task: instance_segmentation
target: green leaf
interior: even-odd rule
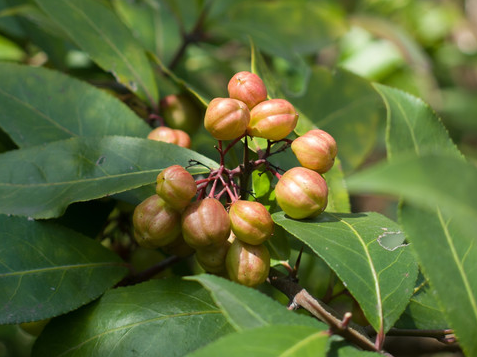
[[[308,326],[301,326],[291,325],[286,326],[276,325],[257,328],[228,335],[205,347],[196,351],[188,356],[193,357],[220,357],[224,356],[235,357],[251,356],[290,357],[294,356],[299,357],[308,357],[324,356],[326,352],[329,335],[324,331],[320,331]]]
[[[381,243],[384,237],[401,233],[399,225],[385,217],[376,213],[347,214],[339,213],[324,213],[312,220],[305,220],[301,221],[290,219],[281,211],[272,215],[274,221],[307,245],[328,264],[330,268],[334,270],[345,286],[357,300],[370,324],[378,331],[388,331],[404,310],[413,292],[414,285],[417,275],[417,266],[410,250],[407,246],[399,244],[388,246]]]
[[[410,242],[418,254],[420,264],[424,273],[429,279],[431,286],[437,293],[438,300],[444,308],[444,314],[449,324],[454,330],[458,340],[467,356],[473,356],[477,354],[477,346],[474,333],[477,329],[477,271],[475,262],[477,258],[477,240],[475,236],[475,218],[472,223],[474,234],[468,234],[458,218],[443,214],[438,208],[437,213],[438,221],[434,211],[428,211],[410,206],[404,205],[401,210],[400,215],[401,221]]]
[[[397,322],[394,327],[405,329],[446,329],[450,326],[446,321],[444,316],[443,309],[440,307],[436,298],[437,291],[429,286],[429,285],[425,280],[419,284],[406,309]]]
[[[156,177],[161,170],[169,166],[176,164],[186,167],[192,158],[210,167],[218,167],[215,162],[199,154],[172,144],[145,139],[113,136],[100,138],[75,138],[54,142],[40,146],[7,152],[0,155],[0,198],[0,213],[22,215],[38,218],[59,217],[70,203],[89,200],[124,191],[155,182]],[[201,165],[192,167],[188,170],[193,174],[206,173],[207,169]]]
[[[329,344],[329,349],[326,355],[328,357],[375,357],[382,356],[382,354],[377,352],[372,352],[359,350],[353,347],[346,341],[340,336],[336,335],[331,335],[328,342]]]
[[[26,147],[78,136],[89,136],[120,135],[146,137],[151,129],[143,120],[139,118],[121,101],[101,90],[63,74],[42,68],[4,63],[0,67],[0,81],[3,85],[0,89],[0,126],[8,133],[19,147]]]
[[[337,157],[335,160],[334,166],[326,173],[324,174],[327,184],[329,192],[328,193],[328,203],[325,211],[334,212],[338,212],[347,213],[351,212],[351,205],[349,195],[345,184],[344,175],[341,165],[341,160]]]
[[[0,324],[8,324],[40,320],[63,314],[91,301],[118,282],[128,271],[117,255],[106,249],[101,244],[71,230],[48,222],[39,222],[23,218],[0,215],[0,240],[2,244],[0,251]]]
[[[360,165],[374,147],[380,118],[384,116],[382,100],[369,82],[349,72],[339,69],[331,72],[327,69],[319,67],[314,67],[306,90],[302,96],[288,99],[310,119],[311,123],[319,128],[328,132],[334,137],[338,145],[338,155],[341,161],[344,172],[348,173]],[[298,134],[303,134],[311,128],[310,123],[299,118],[296,130]]]
[[[34,345],[32,356],[95,356],[99,357],[106,356],[182,356],[220,337],[234,331],[220,311],[214,304],[208,293],[196,283],[175,279],[155,280],[132,286],[108,291],[97,301],[72,313],[55,319],[49,323]]]
[[[300,315],[288,310],[282,305],[254,289],[243,286],[222,278],[212,275],[203,274],[186,278],[197,281],[210,291],[212,297],[234,328],[239,331],[263,326],[280,325],[304,325],[313,327],[315,329],[325,330],[327,326],[316,320],[304,315]]]
[[[379,84],[374,84],[374,86],[383,99],[387,110],[387,129],[386,142],[388,159],[391,160],[396,156],[401,156],[407,154],[414,154],[418,156],[424,154],[428,154],[432,152],[453,155],[457,157],[461,157],[460,153],[449,137],[447,131],[431,108],[420,99],[402,91]]]
[[[71,38],[79,47],[86,51],[97,64],[105,70],[111,73],[118,81],[143,98],[148,100],[152,106],[157,105],[158,93],[153,72],[142,47],[134,38],[127,28],[111,10],[99,1],[91,0],[34,0]]]

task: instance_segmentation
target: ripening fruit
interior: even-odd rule
[[[228,251],[226,258],[226,269],[230,279],[245,286],[254,287],[264,282],[269,274],[270,264],[270,255],[268,250],[263,244],[257,245],[251,245],[241,241],[240,239],[235,239]]]
[[[166,127],[162,126],[154,129],[148,134],[147,138],[153,140],[165,142],[175,144],[182,147],[190,148],[191,142],[189,135],[185,132],[181,130],[173,129]]]
[[[250,112],[246,104],[242,101],[230,98],[215,98],[210,102],[204,117],[204,125],[207,131],[209,131],[214,138],[218,140],[232,140],[238,138],[246,132],[247,126],[250,120]]]
[[[196,258],[200,266],[207,272],[215,274],[220,274],[225,272],[225,259],[229,248],[231,244],[227,239],[223,244],[216,246],[212,246],[201,248],[196,251]]]
[[[196,251],[186,243],[182,235],[179,235],[176,239],[167,245],[163,247],[161,247],[161,250],[166,253],[171,255],[175,255],[181,257],[186,257],[193,254]]]
[[[176,239],[181,234],[181,224],[180,226],[181,217],[180,213],[175,210],[170,206],[160,197],[156,193],[138,205],[134,211],[133,218],[134,232],[134,236],[139,245],[144,247],[153,249],[167,245]]]
[[[265,86],[261,78],[257,75],[246,71],[242,71],[235,74],[231,79],[228,84],[228,90],[230,98],[237,99],[243,102],[251,109],[256,105],[261,102],[267,100],[267,91]]]
[[[180,165],[173,165],[163,170],[157,177],[156,193],[172,207],[181,212],[190,202],[197,192],[197,186],[192,175]]]
[[[254,245],[260,244],[271,237],[274,229],[274,224],[270,214],[266,208],[259,202],[255,202],[242,200],[238,200],[232,204],[229,210],[229,215],[231,224],[231,228],[236,237],[244,242]]]
[[[230,234],[230,220],[227,212],[221,202],[214,198],[207,198],[194,202],[187,206],[182,215],[182,229],[184,240],[193,248],[198,249],[213,245],[217,246],[223,244],[228,238]]]
[[[318,216],[326,208],[328,195],[328,188],[326,182],[320,174],[312,170],[302,167],[296,167],[287,171],[279,180],[275,188],[275,193],[278,204],[285,213],[292,218],[299,219]]]
[[[333,137],[328,133],[319,129],[314,129],[299,137],[292,142],[291,148],[301,165],[322,174],[330,170],[334,163],[337,152],[337,146]]]
[[[284,138],[293,131],[297,123],[298,116],[292,104],[283,99],[270,99],[262,102],[256,105],[250,112],[250,121],[246,131],[249,135],[272,140],[280,140]]]
[[[193,134],[198,128],[202,120],[201,110],[195,102],[188,96],[184,94],[170,94],[161,99],[160,104],[160,113],[168,127],[175,129],[179,129],[188,133],[189,134]]]

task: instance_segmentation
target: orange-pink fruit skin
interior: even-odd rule
[[[296,126],[298,118],[298,115],[291,103],[283,99],[272,99],[261,102],[254,107],[253,108],[250,113],[250,121],[247,128],[247,133],[252,136],[263,138],[270,140],[280,140],[284,138],[292,132]]]
[[[320,174],[312,170],[302,167],[294,167],[286,172],[279,180],[275,188],[275,193],[278,205],[290,217],[296,219],[301,219],[314,217],[323,212],[327,205],[328,193],[328,188],[326,182]]]
[[[209,246],[223,244],[228,238],[230,234],[230,220],[227,212],[220,201],[214,198],[205,198],[205,199],[193,202],[187,206],[182,215],[181,223],[184,240],[193,248],[198,249]]]
[[[237,99],[243,102],[251,109],[256,105],[261,102],[267,100],[267,91],[265,86],[261,78],[257,75],[253,73],[245,71],[243,71],[235,74],[230,80],[228,84],[228,90],[230,98]]]
[[[157,176],[156,183],[156,193],[172,207],[180,212],[188,205],[197,192],[197,186],[192,175],[180,165],[174,165],[165,169]]]
[[[172,129],[168,127],[161,126],[154,129],[149,133],[147,137],[148,139],[170,143],[186,148],[190,148],[191,142],[189,135],[185,132],[181,130],[176,129]]]
[[[174,241],[181,234],[181,215],[156,194],[154,194],[135,207],[133,215],[134,236],[139,245],[144,247],[153,249],[164,246]]]
[[[214,98],[209,104],[204,117],[204,125],[207,131],[217,140],[232,140],[238,138],[246,132],[247,126],[250,120],[250,112],[246,104],[240,100],[229,98]]]
[[[301,165],[319,173],[324,173],[330,170],[334,163],[337,152],[337,144],[333,137],[328,133],[319,129],[314,129],[299,137],[292,142],[291,148]]]
[[[256,245],[260,244],[270,238],[273,233],[274,227],[274,223],[268,210],[261,203],[252,201],[238,200],[232,204],[229,210],[229,215],[231,223],[231,228],[237,238],[249,244]]]
[[[231,280],[243,285],[251,287],[254,287],[264,282],[269,274],[270,264],[270,255],[268,250],[265,245],[251,245],[241,241],[240,239],[235,239],[228,251],[226,258],[226,268],[228,275]]]

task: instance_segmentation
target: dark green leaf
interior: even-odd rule
[[[329,349],[326,355],[328,357],[375,357],[382,356],[382,354],[376,352],[372,352],[359,350],[353,347],[340,336],[336,335],[332,335],[329,340]]]
[[[287,218],[283,212],[279,212],[272,215],[275,222],[283,227],[289,232],[305,243],[333,269],[346,287],[357,300],[370,324],[378,331],[388,331],[404,310],[412,294],[417,274],[417,266],[410,250],[407,246],[399,245],[391,247],[382,245],[381,240],[388,235],[401,234],[400,227],[394,222],[383,216],[376,213],[349,214],[335,213],[324,213],[312,220],[304,220],[300,221]]]
[[[85,83],[60,73],[37,67],[31,67],[5,63],[0,66],[0,81],[3,85],[0,89],[0,125],[20,147],[26,147],[78,136],[87,136],[120,135],[146,137],[150,130],[149,126],[120,101],[107,93]]]
[[[328,195],[328,202],[326,210],[330,212],[338,212],[347,213],[351,212],[351,207],[349,195],[345,184],[344,175],[341,164],[341,160],[337,157],[335,160],[334,166],[326,173],[324,174],[327,184],[329,192]]]
[[[401,210],[400,216],[403,227],[414,249],[418,253],[419,261],[424,273],[428,278],[432,288],[437,293],[437,297],[444,308],[444,314],[449,324],[453,329],[467,356],[473,356],[477,354],[477,346],[474,333],[477,329],[477,271],[476,267],[477,251],[477,240],[475,234],[475,218],[472,223],[474,234],[468,234],[460,220],[445,215],[438,208],[437,213],[437,221],[435,211],[428,211],[408,205],[404,205]],[[431,314],[426,313],[426,324],[432,323]],[[442,318],[438,323],[443,324]]]
[[[97,301],[72,313],[58,318],[50,322],[35,344],[32,356],[40,357],[67,356],[93,356],[97,357],[108,356],[182,356],[234,330],[228,323],[209,295],[199,284],[175,279],[166,280],[154,280],[133,286],[108,291]]]
[[[38,4],[72,39],[79,47],[86,51],[97,64],[105,70],[111,73],[121,83],[137,94],[146,99],[154,106],[158,100],[158,93],[153,73],[143,49],[134,38],[127,28],[111,10],[99,1],[91,0],[35,0]]]
[[[379,96],[369,82],[347,71],[337,70],[333,72],[321,67],[316,67],[312,69],[312,74],[305,92],[302,96],[294,98],[287,98],[312,122],[298,120],[296,131],[301,135],[311,129],[311,123],[319,128],[328,132],[334,137],[338,145],[338,155],[342,163],[344,172],[348,173],[361,164],[373,148],[376,138],[379,120],[384,115],[382,101]]]
[[[308,357],[324,356],[326,352],[329,335],[324,331],[320,331],[308,326],[302,326],[292,325],[284,326],[276,325],[257,328],[228,335],[205,347],[196,351],[188,356],[193,357],[220,357],[224,356],[233,357],[253,356],[286,357]]]
[[[0,240],[2,244],[0,251],[0,324],[16,323],[46,319],[72,310],[93,300],[120,280],[128,271],[117,255],[106,249],[99,243],[68,229],[46,222],[39,222],[23,218],[0,215]]]
[[[188,279],[197,281],[203,285],[211,294],[216,304],[220,307],[231,324],[237,330],[244,330],[262,326],[279,325],[304,325],[313,327],[315,329],[325,330],[327,326],[316,320],[306,316],[297,314],[288,310],[282,305],[254,289],[246,287],[216,276],[203,274],[198,276],[189,277]]]
[[[429,286],[425,280],[420,283],[418,278],[419,285],[415,290],[415,292],[410,301],[405,311],[397,322],[394,327],[405,329],[447,329],[449,326],[444,317],[443,309],[438,304],[436,297],[437,291]]]
[[[113,136],[100,138],[76,138],[50,143],[42,146],[7,152],[0,155],[0,198],[0,213],[4,213],[30,216],[36,218],[50,218],[60,216],[70,203],[89,200],[128,190],[155,182],[156,176],[162,169],[175,164],[188,167],[190,159],[195,159],[210,167],[217,167],[216,163],[199,154],[172,144],[145,139]],[[199,165],[189,168],[192,174],[204,173],[208,170]]]

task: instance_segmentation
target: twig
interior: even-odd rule
[[[364,350],[380,352],[373,343],[364,335],[349,325],[350,323],[349,319],[341,320],[334,315],[331,310],[323,305],[296,282],[275,269],[270,269],[269,282],[276,288],[282,292],[290,299],[292,308],[302,307],[321,320],[330,326],[330,332],[341,336]]]

